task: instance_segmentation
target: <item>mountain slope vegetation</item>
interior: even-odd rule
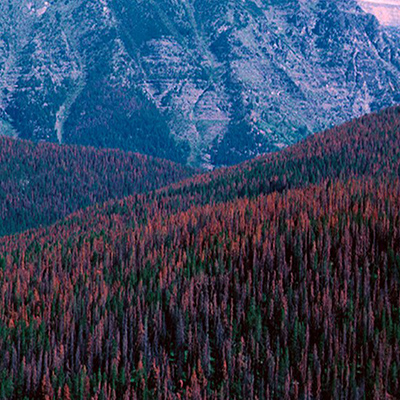
[[[20,399],[209,399],[396,398],[400,396],[400,154],[400,108],[393,108],[380,113],[367,116],[316,136],[282,152],[257,159],[239,166],[199,176],[150,193],[139,194],[80,211],[53,226],[0,239],[0,397]]]
[[[99,150],[75,146],[62,146],[44,143],[37,144],[27,141],[0,137],[0,220],[0,235],[9,234],[44,225],[48,225],[82,208],[114,198],[121,198],[136,193],[144,192],[167,185],[193,175],[194,170],[171,162],[116,150]]]

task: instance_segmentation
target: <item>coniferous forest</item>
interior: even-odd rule
[[[21,227],[6,221],[0,241],[0,399],[190,400],[227,399],[400,399],[400,108],[393,108],[354,121],[314,136],[279,153],[264,156],[237,166],[203,174],[169,163],[133,156],[115,157],[112,175],[92,186],[79,185],[79,192],[91,199],[83,210],[74,193],[76,179],[67,173],[64,178],[72,188],[70,198],[78,201],[62,215],[55,213],[47,220],[48,211],[58,207],[47,193],[63,184],[55,178],[35,184],[32,190],[40,192],[39,201],[32,204],[32,220],[21,216]],[[96,180],[111,153],[80,153],[72,147],[58,152],[55,161],[45,158],[40,169],[65,168],[64,152],[74,153],[72,170]],[[12,147],[13,169],[37,176],[35,166],[28,162],[31,151],[41,151],[26,143],[0,141],[0,147]],[[2,189],[12,193],[10,206],[2,199],[2,216],[15,222],[13,204],[28,197],[18,175],[14,181],[2,182]],[[120,191],[112,197],[103,186],[111,185],[117,178]],[[16,231],[41,224],[38,228],[12,235]],[[0,151],[1,157],[10,157],[10,151]]]
[[[37,144],[23,140],[15,140],[5,137],[0,137],[0,217],[2,221],[0,228],[0,236],[52,223],[79,209],[114,198],[119,198],[161,187],[193,175],[194,170],[164,160],[156,159],[137,154],[114,150],[100,150],[75,146],[60,146],[48,143]]]

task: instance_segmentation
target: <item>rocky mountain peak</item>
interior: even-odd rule
[[[385,107],[400,101],[399,52],[395,33],[389,34],[368,11],[367,6],[354,1],[330,0],[253,0],[172,0],[137,2],[125,0],[71,0],[67,2],[32,0],[15,3],[11,0],[0,3],[0,128],[3,133],[32,139],[127,149],[207,168],[235,163],[258,154],[279,149],[297,141],[304,136],[365,113]],[[385,7],[390,5],[396,0],[386,0]]]

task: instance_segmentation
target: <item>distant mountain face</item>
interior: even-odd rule
[[[400,58],[396,38],[384,32],[374,17],[365,13],[355,1],[293,0],[156,0],[140,1],[122,0],[16,1],[8,0],[0,3],[0,128],[3,133],[36,140],[122,148],[207,168],[235,163],[261,153],[276,150],[297,141],[308,134],[367,112],[400,102]]]

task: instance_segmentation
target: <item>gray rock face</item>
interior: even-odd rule
[[[306,135],[368,112],[400,102],[400,59],[396,34],[384,31],[374,17],[365,13],[355,1],[333,0],[108,0],[5,0],[0,3],[0,129],[3,133],[31,139],[123,148],[208,168],[230,164],[292,144]]]

